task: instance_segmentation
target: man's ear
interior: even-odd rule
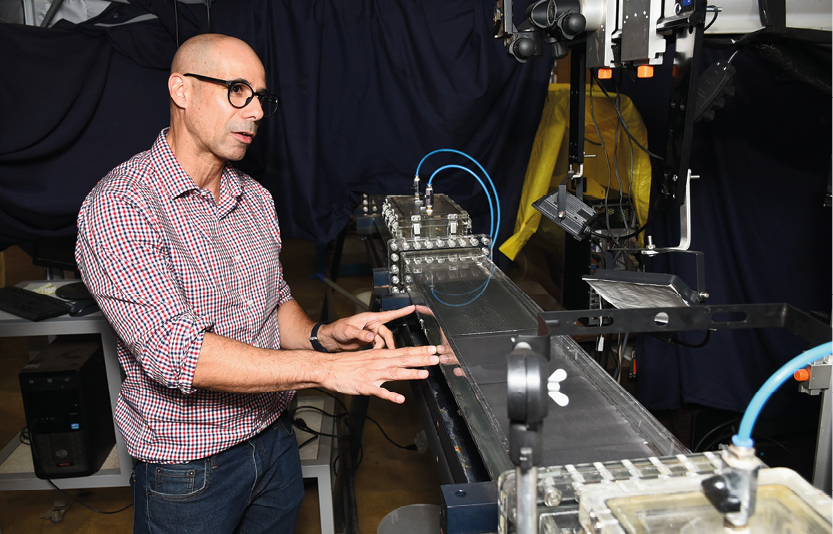
[[[178,73],[174,73],[169,76],[168,84],[170,97],[174,104],[181,108],[187,107],[187,104],[190,99],[190,94],[189,87],[183,75]]]

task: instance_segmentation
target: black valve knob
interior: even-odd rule
[[[565,35],[575,36],[584,31],[586,27],[586,19],[583,14],[576,12],[569,12],[559,21],[559,27]]]
[[[518,36],[513,44],[513,51],[515,56],[520,59],[527,59],[535,55],[536,45],[533,39],[522,36]]]

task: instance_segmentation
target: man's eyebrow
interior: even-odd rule
[[[266,95],[270,94],[269,90],[265,87],[261,89],[254,89],[253,84],[244,78],[236,78],[238,79],[228,80],[232,83],[242,82],[247,84],[251,87],[253,87],[253,91],[258,94],[262,95]]]

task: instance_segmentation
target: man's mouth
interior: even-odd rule
[[[246,144],[250,144],[254,136],[254,133],[246,132],[233,132],[233,135],[240,141]]]

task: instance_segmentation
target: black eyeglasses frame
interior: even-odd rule
[[[264,111],[264,118],[272,116],[277,110],[279,106],[279,100],[277,96],[271,93],[263,92],[255,92],[249,83],[242,80],[225,80],[192,73],[185,73],[184,76],[194,77],[199,80],[207,82],[221,84],[226,86],[228,90],[228,99],[231,106],[237,109],[245,108],[252,100],[255,96],[259,99],[261,106]],[[242,106],[238,106],[233,103],[231,97],[232,88],[236,85],[244,85],[248,87],[252,94]],[[270,113],[266,115],[266,109],[264,102],[274,103],[274,110]]]

